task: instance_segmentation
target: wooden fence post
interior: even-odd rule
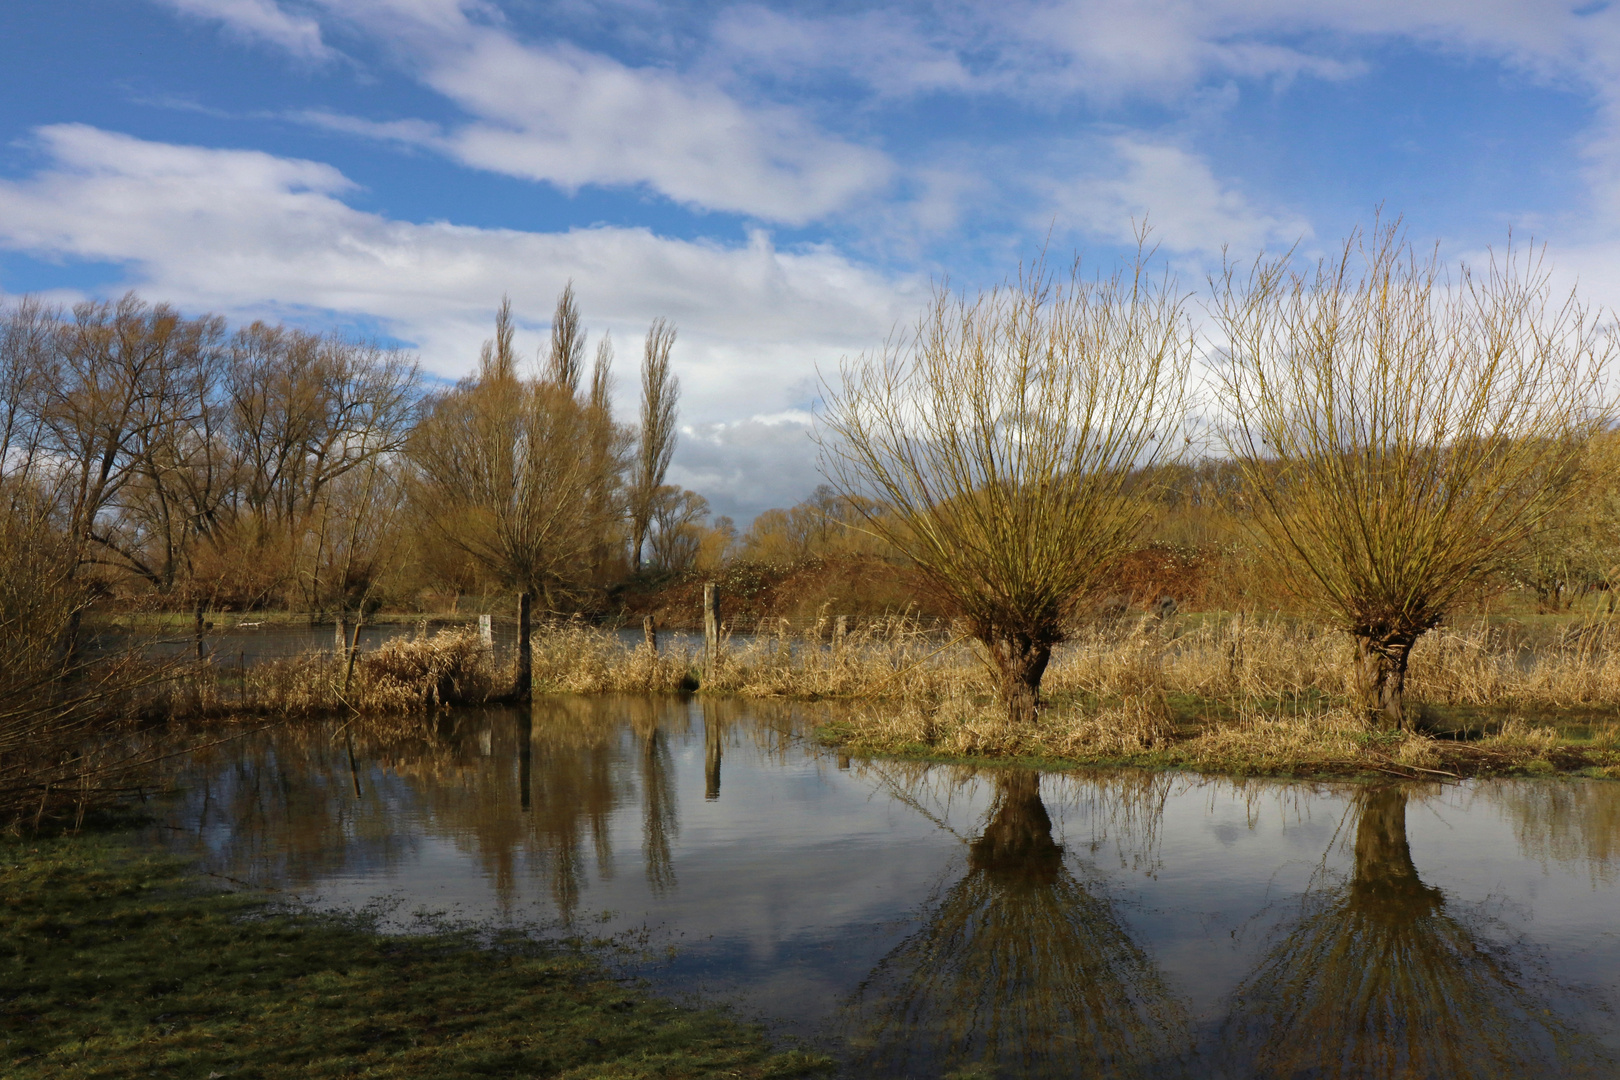
[[[703,681],[707,683],[712,679],[715,667],[718,662],[720,625],[719,616],[719,592],[717,586],[707,582],[704,586],[703,601],[703,610],[705,643]]]
[[[334,657],[342,658],[347,648],[347,643],[345,634],[344,618],[340,610],[336,617],[334,627]]]
[[[842,648],[846,637],[848,626],[848,619],[847,615],[840,615],[836,617],[834,628],[833,639],[835,651]]]
[[[519,593],[518,632],[515,697],[521,702],[530,700],[532,693],[531,612],[531,594],[527,592]]]
[[[363,606],[357,613],[350,643],[347,652],[346,672],[343,687],[343,695],[346,697],[350,689],[358,655],[359,638],[364,618],[364,611]]]
[[[658,653],[658,639],[654,617],[650,614],[643,617],[643,626],[644,642],[654,655]]]
[[[195,606],[194,630],[196,659],[200,663],[205,659],[204,631],[205,627],[204,623],[205,601],[198,599]]]
[[[492,614],[480,614],[479,619],[479,631],[481,644],[485,650],[493,650]]]

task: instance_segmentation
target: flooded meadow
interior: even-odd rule
[[[1615,1076],[1620,1067],[1620,783],[1563,778],[1378,785],[1218,779],[1183,772],[1006,770],[843,757],[809,737],[836,706],[707,698],[550,696],[525,709],[449,710],[383,737],[357,724],[285,724],[197,751],[180,769],[178,795],[155,805],[154,841],[199,858],[206,872],[322,909],[371,910],[394,931],[440,919],[613,939],[621,969],[678,998],[723,1003],[841,1061],[849,1076]]]

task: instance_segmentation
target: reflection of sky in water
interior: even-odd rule
[[[518,720],[510,713],[463,714],[433,736],[384,745],[355,740],[356,801],[345,738],[311,730],[270,733],[196,764],[167,835],[200,837],[217,874],[276,884],[324,906],[357,907],[390,895],[405,915],[423,907],[474,920],[546,921],[558,917],[559,873],[573,865],[575,925],[596,934],[652,927],[654,946],[676,945],[675,957],[649,970],[662,986],[720,996],[806,1036],[825,1035],[864,978],[939,915],[970,868],[968,844],[997,812],[998,781],[984,771],[840,760],[788,732],[803,721],[793,709],[723,703],[706,706],[722,734],[719,798],[707,799],[715,759],[698,701],[578,700],[537,704],[531,755],[532,809],[519,806]],[[1305,890],[1325,891],[1353,874],[1356,825],[1351,788],[1263,782],[1236,784],[1181,775],[1045,776],[1039,789],[1072,886],[1101,901],[1125,939],[1139,945],[1188,1016],[1201,1047],[1215,1041],[1233,994],[1299,916]],[[1620,784],[1553,781],[1480,783],[1414,791],[1405,818],[1411,856],[1423,884],[1443,891],[1447,914],[1545,984],[1547,1004],[1584,1022],[1618,1050],[1615,1019],[1591,1008],[1620,1001],[1620,834]],[[1548,801],[1549,783],[1580,794]]]

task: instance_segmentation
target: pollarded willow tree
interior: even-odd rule
[[[823,473],[863,511],[864,526],[905,554],[987,650],[1001,697],[1014,721],[1033,718],[1052,648],[1063,640],[1081,605],[1137,535],[1149,508],[1141,470],[1177,452],[1192,337],[1183,299],[1169,279],[1151,281],[1141,250],[1133,267],[1106,277],[1084,278],[1077,261],[1061,281],[1039,262],[1008,284],[969,297],[939,289],[912,336],[842,364],[840,385],[827,385],[820,443]]]
[[[1336,257],[1301,270],[1288,257],[1259,259],[1245,275],[1231,267],[1215,282],[1213,314],[1226,340],[1227,363],[1219,368],[1231,417],[1226,446],[1246,474],[1256,532],[1297,595],[1349,633],[1356,641],[1359,690],[1371,723],[1404,727],[1408,658],[1416,641],[1499,568],[1532,528],[1559,512],[1579,491],[1576,478],[1588,438],[1608,424],[1614,410],[1602,384],[1602,369],[1613,352],[1613,336],[1573,293],[1554,293],[1541,256],[1509,249],[1477,272],[1464,264],[1448,271],[1436,254],[1415,251],[1396,222],[1352,234]]]

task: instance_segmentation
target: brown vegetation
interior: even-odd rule
[[[516,351],[517,317],[503,300],[476,376],[429,394],[408,357],[369,344],[259,323],[237,330],[132,297],[60,310],[25,299],[0,318],[0,652],[0,789],[11,802],[121,783],[120,722],[156,715],[408,715],[499,696],[512,673],[473,633],[425,634],[358,658],[321,653],[244,670],[203,661],[161,664],[86,651],[90,625],[116,613],[282,609],[322,619],[376,611],[501,610],[517,591],[541,595],[545,628],[532,648],[537,686],[558,691],[690,689],[701,665],[683,649],[627,643],[599,630],[650,616],[655,629],[697,628],[704,584],[717,584],[726,646],[705,674],[707,693],[872,700],[862,745],[967,754],[1192,755],[1203,761],[1366,760],[1369,718],[1404,729],[1457,709],[1485,716],[1499,754],[1556,755],[1558,742],[1523,716],[1620,708],[1620,667],[1607,618],[1573,625],[1567,612],[1620,574],[1620,439],[1597,377],[1612,339],[1574,298],[1554,303],[1540,263],[1515,256],[1449,282],[1392,229],[1378,228],[1314,271],[1271,259],[1216,282],[1229,458],[1183,462],[1178,431],[1194,344],[1178,293],[1142,271],[1058,282],[1040,265],[1012,285],[967,298],[940,291],[913,336],[846,363],[825,415],[823,464],[833,483],[738,530],[699,494],[665,483],[676,432],[675,328],[657,319],[644,342],[640,426],[622,427],[612,415],[612,343],[602,338],[587,378],[587,333],[571,286],[560,296],[542,362],[527,374]],[[1565,618],[1529,652],[1499,615],[1529,605]],[[1412,771],[1441,751],[1407,730],[1384,756]]]

